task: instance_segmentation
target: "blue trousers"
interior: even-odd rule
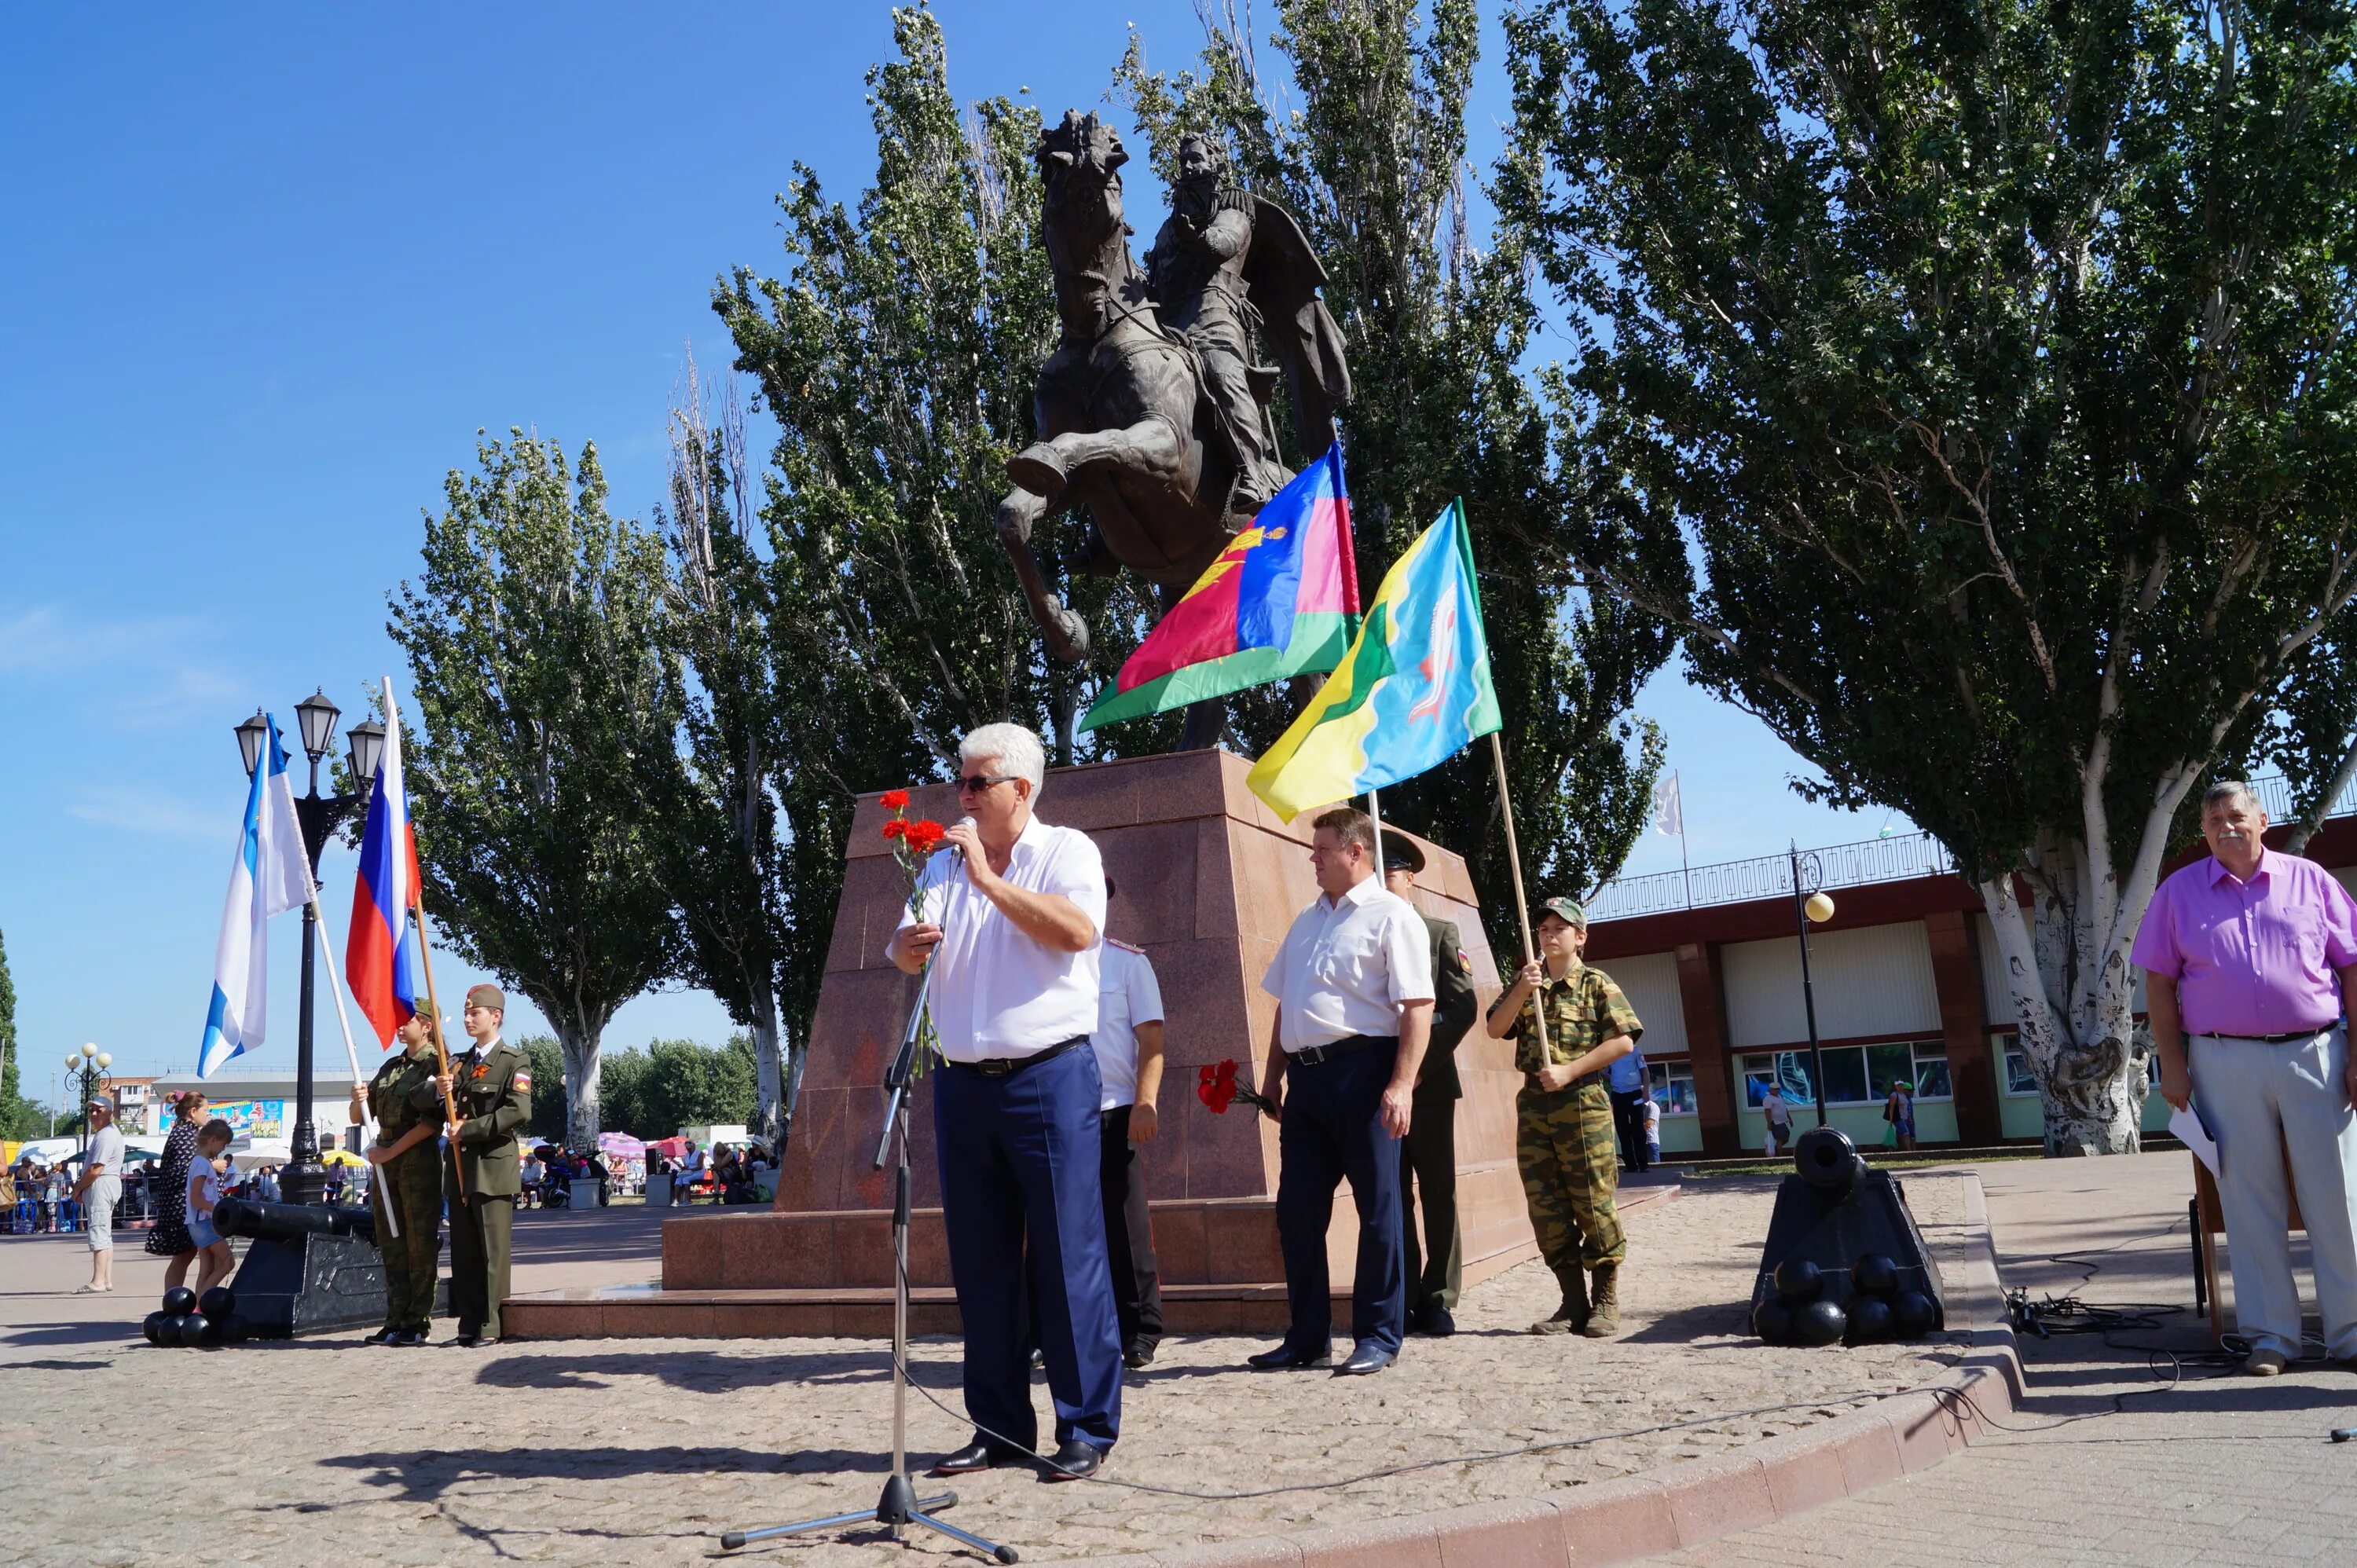
[[[1028,1367],[1035,1323],[1054,1408],[1058,1444],[1078,1438],[1103,1451],[1118,1436],[1122,1385],[1122,1350],[1108,1259],[1100,1184],[1100,1076],[1093,1051],[1084,1046],[1004,1077],[989,1077],[952,1064],[934,1072],[935,1127],[950,1262],[964,1332],[963,1386],[967,1412],[979,1428],[1032,1449],[1039,1446]]]
[[[1380,1101],[1396,1065],[1396,1043],[1310,1066],[1288,1062],[1280,1134],[1281,1168],[1275,1206],[1292,1325],[1285,1344],[1296,1353],[1317,1353],[1329,1347],[1332,1314],[1326,1244],[1336,1187],[1347,1176],[1361,1220],[1351,1316],[1354,1338],[1396,1352],[1403,1343],[1405,1312],[1405,1280],[1400,1190],[1400,1142],[1380,1124]]]

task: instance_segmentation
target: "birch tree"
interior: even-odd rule
[[[1586,523],[1574,554],[1590,582],[1677,625],[1698,682],[1758,715],[1825,776],[1804,794],[1901,809],[1946,843],[1988,911],[2052,1155],[2133,1150],[2147,1079],[2131,1022],[2128,946],[2205,777],[2243,762],[2357,589],[2352,328],[2357,323],[2357,114],[2350,70],[2357,16],[2349,6],[2129,0],[2096,10],[1932,0],[1544,0],[1508,20],[1520,163],[1500,192],[1568,310],[1578,353],[1553,381],[1564,454],[1580,472]]]

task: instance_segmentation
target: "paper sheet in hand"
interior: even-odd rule
[[[2185,1109],[2172,1109],[2167,1130],[2181,1141],[2210,1171],[2214,1179],[2220,1173],[2218,1147],[2198,1112],[2190,1107]]]

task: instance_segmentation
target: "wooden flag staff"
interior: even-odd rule
[[[1493,729],[1489,736],[1505,834],[1512,884],[1516,904],[1524,967],[1534,961],[1535,957],[1518,845],[1509,796],[1507,772],[1498,732]],[[1549,1060],[1543,996],[1534,993],[1534,1009],[1540,1058],[1543,1066]]]
[[[434,1015],[432,1031],[436,1052],[439,1077],[447,1081],[451,1072],[443,1026],[443,1012],[439,1004],[431,968],[430,949],[425,933],[421,888],[412,908],[419,938],[419,951],[427,990],[428,1000]],[[454,1197],[462,1205],[466,1200],[466,1178],[457,1140],[454,1134],[449,1140],[450,1154],[458,1183]],[[455,1128],[462,1122],[457,1113],[454,1085],[444,1092],[447,1122]]]

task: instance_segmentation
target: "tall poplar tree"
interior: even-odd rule
[[[638,811],[648,774],[672,762],[684,700],[665,617],[663,546],[652,533],[610,513],[594,445],[583,446],[576,476],[556,443],[512,430],[510,441],[481,441],[478,473],[449,473],[441,516],[426,515],[422,575],[393,592],[388,634],[409,656],[420,736],[405,753],[426,907],[463,956],[526,996],[547,1016],[564,1051],[568,1143],[588,1147],[598,1130],[599,1038],[617,1008],[673,972],[674,912],[655,873],[657,836],[667,830]]]
[[[1664,749],[1657,726],[1630,714],[1637,690],[1666,660],[1674,639],[1661,623],[1615,596],[1583,593],[1568,563],[1572,500],[1555,467],[1548,415],[1520,367],[1537,324],[1519,233],[1503,230],[1487,252],[1472,245],[1466,213],[1466,101],[1478,53],[1479,20],[1473,0],[1279,0],[1272,48],[1284,87],[1265,81],[1255,45],[1233,13],[1206,10],[1200,70],[1173,76],[1148,70],[1145,39],[1134,35],[1114,89],[1150,136],[1156,166],[1169,178],[1181,133],[1202,130],[1225,141],[1239,181],[1296,214],[1329,274],[1325,295],[1345,335],[1355,394],[1342,414],[1361,583],[1367,589],[1454,496],[1463,498],[1473,542],[1520,838],[1533,886],[1584,897],[1615,874],[1641,832]],[[1486,743],[1383,795],[1386,816],[1466,855],[1501,953],[1512,950],[1513,915],[1491,761]],[[1291,705],[1248,704],[1240,736],[1257,751],[1291,718]]]
[[[2357,9],[2311,4],[2130,0],[2094,8],[1900,0],[1545,0],[1508,18],[1519,162],[1501,198],[1569,309],[1580,352],[1556,389],[1585,527],[1574,548],[1589,579],[1676,624],[1699,682],[1752,712],[1826,774],[1825,798],[1899,808],[1938,835],[1982,894],[2056,1155],[2136,1148],[2148,1050],[2131,1029],[2129,944],[2205,779],[2248,757],[2357,591]],[[2309,721],[2316,751],[2347,742],[2346,709]]]

